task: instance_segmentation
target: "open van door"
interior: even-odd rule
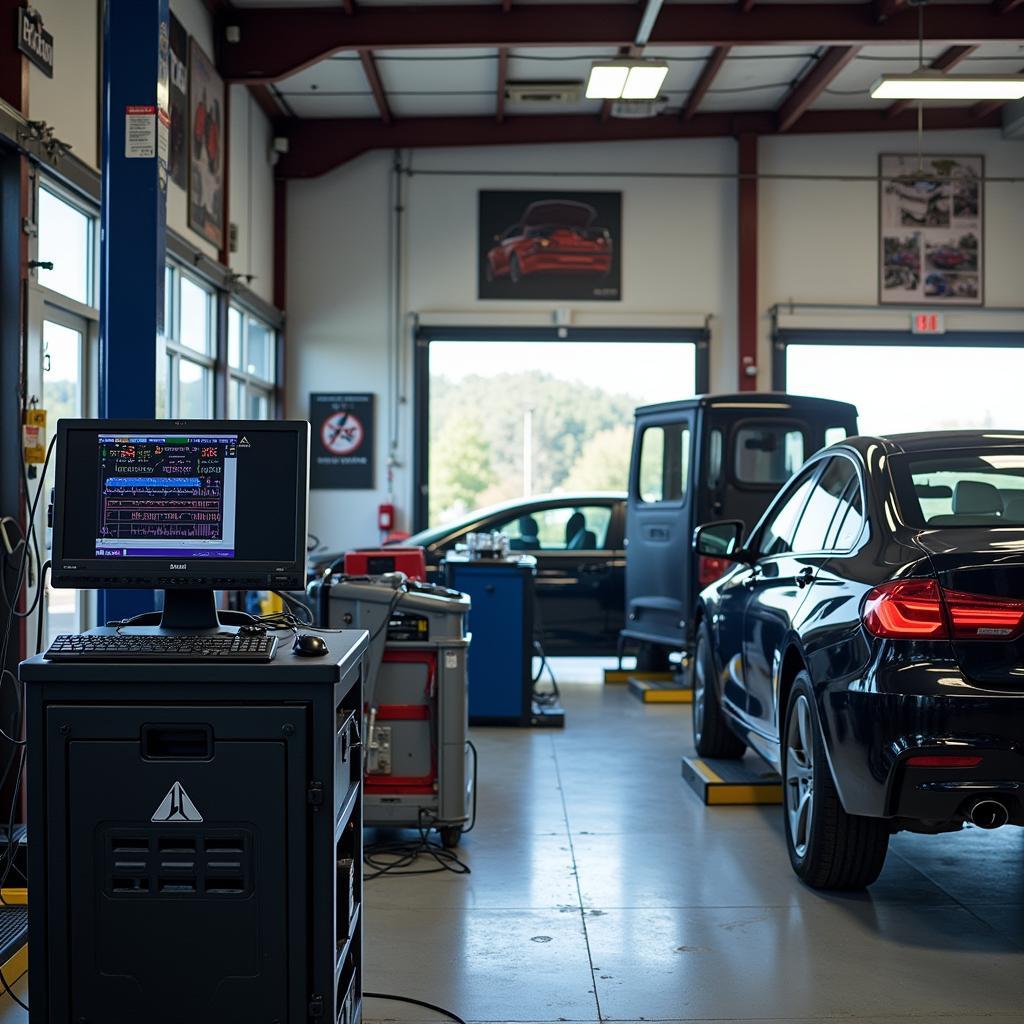
[[[633,441],[627,508],[627,581],[625,634],[634,639],[680,650],[686,645],[686,622],[694,599],[688,566],[691,538],[692,469],[696,442],[696,408],[672,410],[638,419]]]

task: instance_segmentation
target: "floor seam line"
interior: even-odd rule
[[[555,737],[551,736],[552,758],[563,812],[563,816],[577,894],[581,921],[598,1021],[603,1023],[606,1019],[602,1013],[592,952],[586,918],[586,914],[580,882],[579,873],[565,792],[560,771]]]

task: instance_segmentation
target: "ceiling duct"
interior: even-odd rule
[[[505,96],[507,103],[551,106],[572,105],[579,103],[582,97],[582,83],[578,81],[551,81],[545,82],[529,81],[513,82],[506,83]]]

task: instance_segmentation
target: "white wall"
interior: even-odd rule
[[[734,390],[737,384],[735,183],[727,179],[666,179],[617,177],[631,171],[730,173],[735,170],[735,144],[731,140],[419,151],[412,154],[413,171],[603,171],[601,178],[413,175],[406,183],[402,285],[402,314],[452,314],[469,323],[534,310],[548,316],[550,302],[503,304],[476,299],[477,191],[482,188],[622,189],[623,195],[623,301],[581,304],[574,312],[591,323],[618,323],[656,312],[674,315],[712,314],[711,386],[716,390]],[[378,394],[378,488],[374,491],[312,492],[311,529],[333,547],[374,541],[375,507],[384,497],[390,403],[388,342],[390,153],[371,153],[318,179],[290,182],[288,195],[289,415],[307,416],[309,391],[350,389]],[[869,182],[762,181],[759,193],[759,388],[772,386],[768,311],[776,302],[875,304],[877,292],[877,184]],[[916,152],[913,134],[763,138],[761,142],[761,173],[876,174],[879,152]],[[1020,240],[1024,235],[1024,185],[991,184],[986,191],[986,304],[1021,307],[1024,285]],[[927,150],[986,155],[988,175],[1024,175],[1024,144],[1004,141],[997,130],[928,136]],[[400,421],[394,491],[401,525],[407,526],[412,497],[412,356],[408,327],[403,324]]]
[[[34,65],[29,65],[29,119],[44,121],[55,129],[56,137],[72,146],[73,154],[93,168],[98,168],[100,160],[99,137],[99,72],[100,32],[98,0],[36,0],[33,5],[42,15],[45,27],[54,36],[54,77],[50,79]],[[0,31],[13,32],[13,25],[4,25]]]
[[[53,126],[57,138],[72,145],[72,153],[94,169],[100,167],[100,25],[98,0],[37,0],[35,5],[55,40],[55,66],[53,80],[30,64],[29,95],[29,117]],[[253,275],[250,288],[267,301],[272,301],[273,271],[273,168],[269,160],[272,130],[269,121],[244,87],[231,87],[229,138],[229,218],[239,227],[239,248],[230,258],[231,268],[240,274]],[[209,56],[214,54],[213,22],[204,0],[171,0],[170,9]],[[187,191],[169,181],[167,201],[167,224],[214,260],[218,249],[187,226]]]
[[[655,313],[689,326],[714,313],[714,334],[735,337],[736,285],[730,273],[736,236],[734,181],[710,178],[690,181],[623,178],[621,173],[648,167],[728,173],[735,163],[735,144],[727,139],[697,142],[421,151],[413,155],[413,171],[603,171],[601,178],[426,175],[418,172],[406,180],[402,293],[403,325],[411,314],[471,313],[493,322],[507,313],[551,312],[551,302],[506,303],[477,300],[477,193],[479,189],[609,189],[623,192],[622,301],[577,303],[572,312],[589,325],[635,323]],[[348,389],[374,391],[378,396],[377,464],[379,485],[376,491],[313,492],[310,529],[332,545],[373,541],[376,507],[385,492],[384,469],[388,454],[389,386],[388,382],[389,210],[391,154],[371,153],[319,179],[290,183],[288,198],[289,414],[307,416],[309,391]],[[407,526],[412,484],[411,387],[412,358],[408,326],[403,326],[401,426],[394,485],[401,525]],[[735,376],[735,352],[725,344],[716,371],[716,386],[729,387]]]

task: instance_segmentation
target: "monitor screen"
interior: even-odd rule
[[[52,575],[55,586],[124,586],[298,589],[304,587],[309,433],[308,423],[296,421],[137,421],[63,420],[58,424]]]

